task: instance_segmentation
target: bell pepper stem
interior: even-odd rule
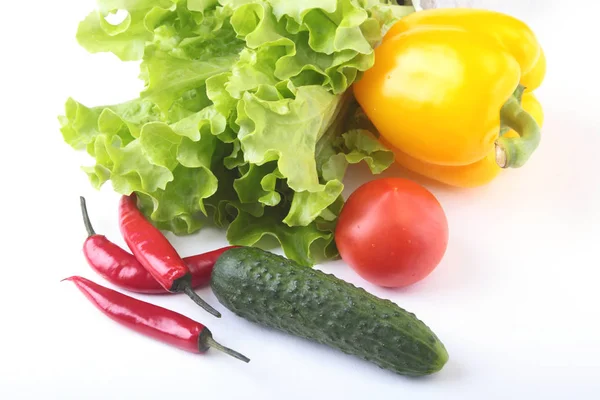
[[[502,122],[517,132],[520,136],[516,138],[508,138],[504,136],[499,137],[496,142],[496,162],[502,168],[518,168],[524,165],[539,145],[541,138],[540,128],[534,118],[522,108],[517,98],[511,96],[509,100],[504,104],[500,113]]]

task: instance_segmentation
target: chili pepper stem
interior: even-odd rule
[[[541,139],[541,135],[539,126],[533,117],[522,108],[517,98],[513,96],[503,105],[501,111],[501,120],[508,126],[516,131],[520,136],[516,138],[508,138],[504,136],[497,139],[496,144],[496,162],[502,168],[517,168],[523,166],[539,145]]]
[[[90,237],[96,234],[92,226],[87,209],[86,202],[85,198],[82,196],[80,196],[80,200],[81,210],[85,227],[87,231],[88,235],[88,237]]]
[[[240,360],[247,363],[251,360],[240,353],[222,345],[215,341],[211,335],[207,335],[204,339],[206,344],[210,347],[218,350]]]
[[[181,285],[182,291],[189,297],[198,305],[204,309],[211,314],[218,318],[222,317],[221,316],[220,312],[219,312],[202,299],[201,297],[197,295],[191,286],[187,282]]]

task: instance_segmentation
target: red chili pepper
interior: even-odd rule
[[[139,262],[133,255],[109,240],[103,235],[96,234],[89,219],[85,198],[80,197],[81,208],[84,222],[88,235],[83,247],[84,254],[89,264],[93,269],[107,280],[115,285],[132,292],[151,294],[164,294],[168,293]],[[237,246],[228,246],[209,252],[183,258],[184,262],[188,265],[192,278],[191,287],[195,288],[207,285],[210,281],[211,272],[218,257],[226,251]]]
[[[82,277],[74,276],[64,279],[74,283],[81,292],[102,312],[115,321],[135,331],[181,349],[195,353],[203,353],[212,347],[245,362],[250,361],[247,357],[233,350],[221,345],[214,340],[209,329],[202,324],[175,312],[128,296],[95,283]]]
[[[227,246],[212,251],[182,258],[186,264],[187,264],[192,275],[192,280],[191,284],[192,288],[202,287],[209,284],[213,268],[217,260],[222,254],[228,250],[240,246]]]
[[[122,196],[119,205],[119,221],[120,229],[125,241],[135,257],[141,264],[165,290],[175,293],[185,293],[197,304],[216,317],[221,317],[221,314],[202,299],[195,293],[191,285],[192,276],[189,268],[162,232],[149,222],[137,208],[135,195]]]

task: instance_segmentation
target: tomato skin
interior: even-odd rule
[[[446,216],[440,204],[433,194],[421,185],[403,178],[384,178],[371,181],[361,186],[349,196],[340,214],[335,234],[337,247],[343,260],[348,264],[364,279],[374,284],[385,287],[404,287],[422,280],[432,272],[444,256],[448,241],[448,225]]]

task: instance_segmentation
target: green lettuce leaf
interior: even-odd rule
[[[314,262],[314,257],[312,253],[312,247],[315,242],[321,241],[323,246],[327,245],[333,238],[333,234],[329,231],[321,231],[315,221],[307,226],[302,226],[290,227],[281,223],[281,213],[276,209],[267,209],[267,212],[259,217],[256,217],[248,213],[241,211],[230,225],[227,234],[227,239],[232,243],[244,246],[252,246],[257,244],[266,237],[270,237],[276,239],[284,251],[285,255],[289,258],[294,260],[302,265],[311,266]]]
[[[270,161],[277,160],[279,170],[288,180],[288,185],[296,191],[315,191],[322,190],[317,173],[315,158],[315,148],[317,140],[327,128],[334,114],[339,98],[320,86],[306,86],[298,88],[295,100],[285,99],[273,101],[265,101],[250,93],[246,93],[238,104],[238,116],[236,123],[241,127],[238,134],[246,162],[260,165]]]
[[[145,71],[147,82],[146,88],[140,95],[157,105],[163,112],[167,113],[174,102],[181,98],[183,94],[193,89],[197,89],[203,86],[208,78],[230,70],[237,58],[236,54],[214,58],[209,61],[192,60],[177,58],[161,51],[152,49],[147,49],[142,66]]]
[[[208,224],[227,229],[226,237],[231,244],[254,246],[279,245],[288,257],[308,266],[321,257],[337,257],[333,231],[343,204],[343,182],[348,164],[365,162],[375,175],[390,166],[394,156],[375,139],[373,128],[360,122],[358,105],[348,88],[374,63],[374,50],[390,25],[415,9],[383,0],[97,0],[98,8],[81,21],[75,37],[89,53],[111,52],[124,61],[139,61],[144,90],[131,101],[116,105],[88,106],[69,98],[59,119],[63,141],[74,149],[88,152],[95,162],[83,168],[96,189],[109,182],[117,193],[138,195],[141,211],[159,228],[181,235],[193,234]],[[115,13],[124,17],[115,23]]]
[[[148,41],[152,40],[153,30],[164,16],[175,9],[176,0],[98,0],[98,10],[91,12],[80,24],[76,37],[81,46],[91,53],[106,52],[111,52],[124,61],[140,60],[143,55],[145,47]],[[125,18],[119,24],[112,24],[106,20],[108,16],[119,10],[126,12]]]

